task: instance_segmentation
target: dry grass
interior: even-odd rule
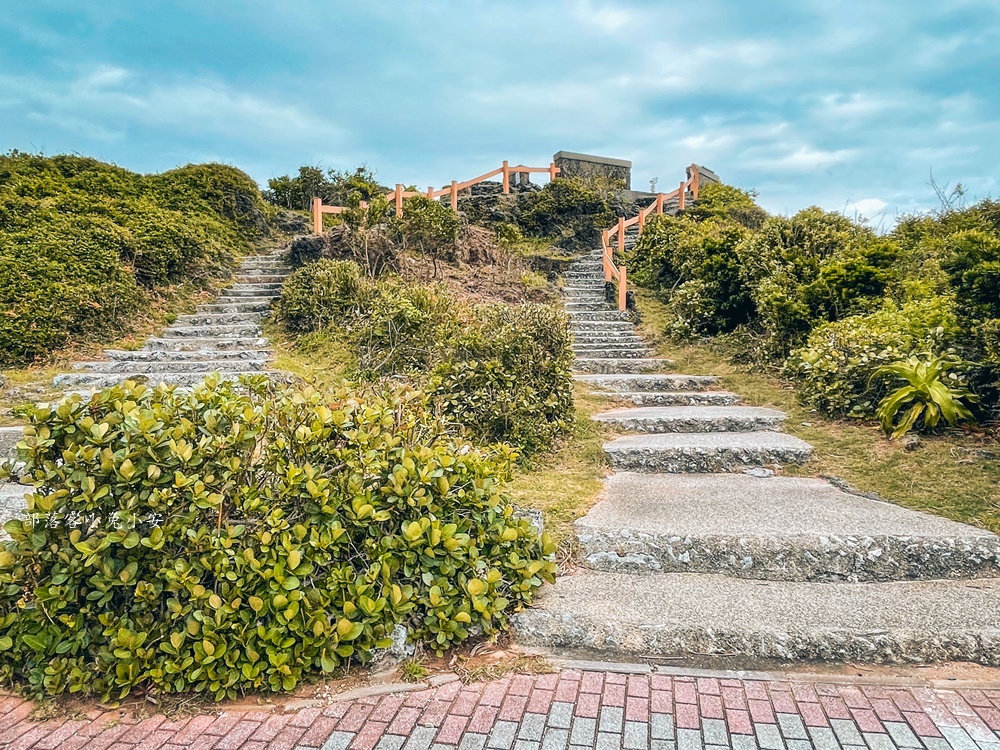
[[[838,477],[860,490],[874,492],[893,503],[963,522],[1000,533],[1000,445],[995,431],[955,429],[937,436],[921,436],[915,448],[909,449],[901,442],[888,440],[876,425],[854,421],[828,419],[815,410],[797,403],[791,384],[767,373],[749,372],[731,364],[708,344],[677,345],[664,341],[656,332],[664,330],[662,305],[641,290],[636,302],[643,317],[643,334],[655,342],[659,353],[674,360],[676,372],[718,375],[724,388],[741,394],[747,404],[775,407],[789,414],[784,430],[812,444],[815,450],[814,459],[802,467],[787,468],[789,475]]]

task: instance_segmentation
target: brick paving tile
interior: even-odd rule
[[[700,694],[700,712],[703,717],[715,719],[720,719],[724,717],[723,706],[721,697],[713,694]]]
[[[726,722],[731,733],[748,735],[753,734],[753,727],[750,715],[746,710],[726,709]]]
[[[820,704],[829,719],[842,719],[847,720],[851,718],[850,710],[842,697],[835,693],[834,695],[820,694]]]
[[[575,702],[580,691],[580,683],[579,679],[574,680],[566,679],[561,679],[557,685],[554,696],[554,700],[560,702],[567,702],[571,703]]]
[[[606,684],[604,690],[602,698],[602,705],[621,707],[625,705],[626,686],[622,684]]]
[[[819,703],[803,702],[799,702],[798,707],[803,720],[807,726],[822,727],[826,727],[830,725]]]
[[[796,704],[792,696],[792,693],[783,686],[777,687],[773,685],[770,694],[770,698],[773,708],[776,713],[796,713],[797,709]]]
[[[236,750],[254,734],[260,726],[260,722],[245,720],[241,720],[234,728],[221,737],[216,746],[219,750]]]
[[[368,720],[354,738],[349,747],[353,750],[372,750],[376,745],[385,733],[388,725],[384,722],[374,721]]]
[[[554,689],[536,689],[532,691],[527,704],[527,711],[533,713],[547,713],[552,702],[553,702],[555,693]]]
[[[676,726],[681,728],[696,729],[700,728],[700,717],[696,706],[691,704],[677,704],[676,709],[675,718]]]
[[[873,698],[871,701],[872,707],[878,717],[883,721],[892,721],[897,722],[902,720],[901,713],[890,699],[886,698]]]
[[[439,727],[449,712],[451,706],[451,702],[435,701],[431,701],[424,710],[416,722],[422,726],[426,726]]]
[[[599,672],[585,672],[581,677],[580,693],[599,693],[603,691],[604,678],[604,674]]]
[[[627,695],[643,698],[648,698],[650,689],[649,681],[646,675],[629,675],[627,683]]]
[[[396,713],[402,706],[405,701],[405,695],[394,695],[390,694],[383,697],[375,707],[370,717],[373,720],[391,722]]]
[[[625,710],[626,719],[630,721],[645,722],[649,720],[650,708],[649,701],[647,698],[627,696]]]
[[[351,706],[341,720],[337,723],[337,730],[345,732],[358,732],[371,715],[374,707],[370,705],[358,702]]]
[[[500,720],[513,721],[519,721],[525,710],[528,700],[526,696],[508,694],[501,706],[499,716]],[[599,696],[595,695],[595,699],[599,702]]]
[[[408,735],[413,729],[421,715],[421,711],[419,709],[403,706],[396,714],[389,726],[387,731],[391,734]]]
[[[525,675],[516,675],[510,682],[508,686],[507,693],[509,695],[523,696],[527,697],[534,686],[534,682],[531,676]],[[600,687],[597,689],[591,692],[600,692]]]
[[[479,701],[481,693],[480,689],[467,689],[461,691],[453,703],[449,710],[449,714],[456,714],[468,717],[472,714]]]
[[[746,700],[742,687],[724,684],[729,681],[722,681],[722,698],[725,708],[730,709],[740,709],[747,710]]]
[[[484,734],[488,733],[492,728],[498,713],[498,709],[491,705],[480,705],[474,711],[469,723],[468,731],[473,733]]]
[[[439,730],[435,741],[440,744],[457,744],[461,737],[468,723],[468,718],[464,716],[454,715],[450,715],[446,717]]]
[[[578,699],[576,706],[575,715],[587,718],[597,718],[600,706],[600,694],[581,693]]]
[[[675,700],[678,704],[683,703],[692,704],[697,703],[697,692],[695,686],[690,683],[677,680],[675,682],[673,691]]]
[[[748,705],[753,721],[757,723],[773,724],[777,721],[771,704],[768,700],[748,699]]]
[[[700,693],[714,695],[721,695],[721,686],[718,679],[714,678],[698,678],[696,682],[698,692]]]
[[[619,673],[605,673],[605,684],[618,684],[623,685],[627,683],[628,675]]]
[[[488,684],[482,692],[479,703],[485,705],[499,707],[502,703],[507,691],[509,685],[509,681],[499,681],[496,683]]]
[[[336,728],[337,721],[331,717],[319,716],[299,740],[301,745],[309,747],[320,747],[326,739]]]
[[[671,691],[658,689],[655,688],[651,691],[650,704],[651,711],[663,713],[671,711],[673,703]]]

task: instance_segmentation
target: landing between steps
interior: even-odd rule
[[[516,640],[523,645],[610,652],[616,655],[657,656],[724,655],[774,659],[867,662],[924,662],[958,660],[1000,665],[1000,579],[874,583],[820,583],[750,581],[718,575],[677,573],[643,576],[598,572],[581,572],[561,578],[543,592],[536,607],[515,615],[513,623]]]
[[[843,491],[820,479],[781,477],[759,478],[740,474],[700,475],[618,473],[605,479],[604,499],[575,524],[583,564],[590,568],[616,572],[700,572],[767,580],[885,581],[1000,576],[1000,537],[978,528]]]

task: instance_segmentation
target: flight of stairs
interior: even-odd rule
[[[788,661],[817,660],[872,662],[963,660],[1000,665],[1000,539],[992,533],[853,493],[822,479],[781,477],[781,467],[808,462],[812,449],[807,443],[780,431],[786,415],[776,410],[741,405],[738,395],[720,389],[714,377],[668,373],[670,362],[656,358],[623,315],[605,302],[599,250],[565,274],[578,381],[622,404],[595,417],[620,435],[604,446],[615,473],[606,479],[602,500],[575,524],[580,568],[543,590],[535,606],[514,616],[514,630],[519,643],[619,660],[643,657],[700,660],[707,656]]]
[[[159,337],[149,338],[139,350],[105,350],[105,360],[73,363],[71,372],[57,375],[53,384],[59,389],[89,389],[106,387],[129,379],[143,379],[150,383],[162,382],[186,386],[193,385],[211,373],[219,372],[232,377],[266,370],[270,355],[267,341],[262,335],[261,320],[269,314],[272,301],[280,295],[281,284],[290,272],[282,255],[275,253],[244,258],[230,286],[213,303],[199,305],[194,314],[180,315]]]

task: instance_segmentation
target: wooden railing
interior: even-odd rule
[[[617,300],[619,310],[625,311],[627,301],[627,268],[623,265],[616,265],[614,255],[616,243],[619,254],[624,252],[625,233],[629,227],[637,225],[640,237],[647,219],[652,214],[663,214],[665,202],[677,199],[677,211],[685,209],[689,193],[692,201],[697,199],[700,185],[700,170],[697,164],[692,164],[687,170],[687,179],[680,182],[677,189],[669,193],[657,193],[655,201],[639,211],[637,215],[627,219],[620,217],[616,225],[602,231],[602,263],[606,282],[618,281]]]
[[[429,187],[426,192],[405,191],[402,184],[396,184],[395,189],[384,196],[394,204],[396,216],[402,216],[403,212],[404,198],[424,196],[432,200],[449,195],[452,209],[458,211],[458,192],[485,181],[502,174],[502,187],[504,195],[510,193],[510,175],[537,173],[548,173],[550,179],[554,179],[561,172],[554,162],[547,167],[530,167],[522,165],[512,166],[505,160],[500,168],[463,182],[452,181],[450,185],[439,189]],[[314,197],[312,203],[313,233],[322,233],[324,213],[338,214],[347,211],[346,207],[340,206],[324,205],[321,197]]]

